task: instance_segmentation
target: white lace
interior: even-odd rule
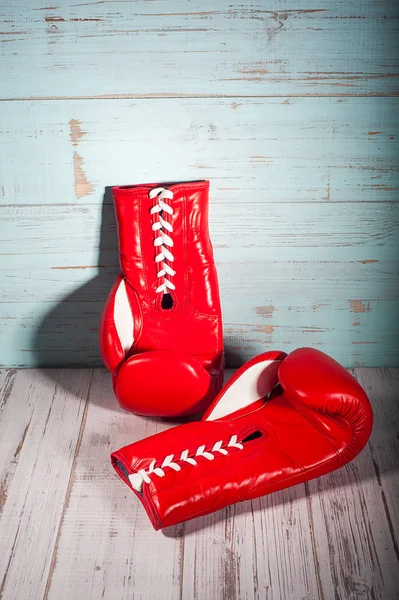
[[[152,231],[159,231],[159,236],[154,239],[154,246],[159,248],[160,252],[155,258],[155,262],[160,264],[160,269],[157,273],[157,278],[163,278],[163,282],[156,288],[156,293],[162,292],[168,294],[168,289],[175,290],[175,285],[166,276],[173,277],[176,272],[164,261],[174,262],[174,256],[166,246],[173,247],[173,240],[166,232],[172,233],[173,229],[172,225],[163,219],[162,214],[163,211],[173,216],[173,208],[165,202],[165,199],[173,199],[173,192],[161,187],[152,189],[149,193],[149,198],[153,199],[158,196],[158,203],[150,209],[150,214],[158,213],[160,219],[152,225]]]
[[[160,477],[165,477],[165,469],[169,468],[177,472],[181,471],[181,467],[177,462],[185,462],[195,466],[197,465],[197,460],[189,456],[189,450],[187,449],[181,453],[180,458],[174,459],[174,453],[165,457],[160,467],[155,467],[156,460],[152,461],[147,471],[145,469],[141,469],[136,473],[131,475],[129,478],[133,486],[137,489],[137,476],[140,477],[141,483],[143,481],[148,484],[152,482],[149,476],[154,474]],[[204,458],[208,460],[214,460],[215,457],[213,453],[217,452],[225,456],[230,453],[223,447],[223,441],[221,440],[214,444],[213,448],[209,451],[205,451],[205,445],[199,446],[195,454],[195,458]],[[233,435],[227,444],[226,448],[236,448],[242,450],[244,446],[241,443],[237,442],[237,435]]]

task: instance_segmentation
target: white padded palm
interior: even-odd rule
[[[242,373],[226,391],[207,418],[208,421],[219,419],[248,406],[256,401],[265,397],[270,393],[278,382],[278,378],[277,374],[281,361],[277,360],[269,360],[255,364]]]
[[[131,348],[134,342],[134,319],[127,294],[125,280],[123,279],[120,283],[116,292],[114,302],[114,320],[115,326],[120,343],[125,353],[126,354]]]

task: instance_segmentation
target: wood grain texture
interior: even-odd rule
[[[292,5],[283,0],[277,0],[271,5],[260,2],[221,0],[177,0],[172,4],[166,0],[126,2],[114,1],[98,2],[94,1],[72,2],[65,0],[46,6],[39,0],[24,0],[17,3],[6,0],[2,4],[3,25],[1,33],[5,76],[1,94],[2,98],[131,96],[230,95],[390,95],[398,92],[397,76],[398,72],[395,38],[398,28],[397,5],[389,0],[374,2],[332,0],[327,4],[322,0]]]
[[[338,471],[308,483],[310,512],[314,525],[314,535],[316,552],[323,567],[320,571],[320,579],[324,597],[330,598],[365,599],[383,598],[387,600],[396,600],[398,596],[397,574],[399,559],[397,540],[399,512],[397,508],[399,491],[398,484],[398,438],[397,431],[398,397],[398,370],[356,369],[354,374],[365,388],[372,404],[375,419],[372,436],[367,446],[353,462]]]
[[[255,198],[250,206],[242,204],[239,199],[232,199],[229,204],[212,203],[211,208],[211,236],[217,262],[221,264],[240,263],[251,265],[261,262],[292,262],[297,264],[312,262],[354,263],[356,268],[369,274],[381,272],[381,262],[393,263],[397,260],[396,234],[399,224],[399,203],[385,203],[347,204],[344,208],[337,203],[331,204],[265,204]],[[43,286],[43,282],[37,279],[41,271],[54,280],[65,277],[84,281],[94,271],[117,265],[118,258],[115,220],[112,206],[104,208],[102,215],[95,205],[81,204],[70,206],[57,205],[41,206],[6,206],[2,208],[0,220],[2,241],[13,250],[1,265],[1,272],[10,275],[17,269],[28,269],[28,273],[21,272],[22,281],[16,278],[15,285],[23,285],[24,278],[30,279],[30,286],[25,284],[26,301],[37,297],[36,285]],[[4,301],[14,297],[12,289],[4,289]],[[38,269],[34,277],[30,269]],[[230,215],[231,224],[225,228]],[[17,297],[22,290],[16,288]],[[102,259],[108,264],[103,266]]]
[[[304,486],[299,486],[294,489],[282,491],[267,497],[234,505],[210,515],[196,519],[184,525],[184,562],[183,599],[206,600],[211,597],[226,600],[244,600],[318,598],[318,588],[316,566],[314,562],[312,543]]]
[[[350,302],[320,302],[320,308],[313,308],[314,297],[297,300],[275,301],[272,320],[259,316],[250,303],[235,302],[235,310],[240,312],[240,322],[234,318],[233,307],[227,310],[224,319],[224,332],[226,357],[229,365],[238,366],[251,357],[269,349],[290,351],[299,346],[311,346],[327,351],[344,365],[390,364],[394,366],[398,360],[396,340],[398,323],[397,300],[364,300],[359,302],[370,308],[369,312],[357,314],[352,312]],[[0,333],[4,347],[2,359],[16,366],[28,367],[35,365],[57,366],[58,364],[86,366],[94,365],[101,366],[102,362],[99,351],[98,330],[103,303],[79,301],[79,293],[87,291],[85,287],[54,305],[45,305],[41,302],[8,304],[2,304],[3,313],[0,322]],[[222,293],[223,308],[227,305],[230,292],[227,288]]]
[[[128,489],[121,486],[111,467],[109,456],[112,450],[167,428],[166,424],[135,416],[118,409],[113,395],[110,377],[104,370],[95,370],[90,392],[89,403],[84,433],[76,460],[73,476],[73,484],[70,490],[54,555],[53,569],[49,581],[46,600],[83,600],[103,598],[126,600],[136,599],[151,600],[161,597],[166,600],[178,599],[180,591],[180,561],[183,561],[181,541],[178,534],[180,527],[174,528],[170,533],[172,537],[156,534],[140,504],[133,502]]]
[[[6,371],[2,388],[0,420],[1,490],[0,517],[0,598],[35,600],[43,597],[51,567],[52,553],[56,540],[66,493],[70,480],[70,474],[79,438],[91,375],[88,371],[58,371],[56,381],[44,371],[20,371],[16,373]]]
[[[5,150],[1,158],[1,196],[2,204],[111,203],[111,192],[103,193],[107,185],[210,178],[212,198],[217,205],[239,202],[248,206],[274,202],[331,202],[397,201],[399,186],[397,155],[398,150],[399,116],[396,98],[283,98],[185,99],[107,100],[83,100],[8,102],[0,103],[0,141]]]
[[[297,346],[310,345],[324,349],[345,365],[395,365],[399,359],[395,336],[399,334],[397,315],[399,284],[395,233],[399,220],[398,203],[346,203],[344,211],[340,203],[264,203],[256,199],[248,206],[235,197],[230,203],[211,203],[211,231],[219,277],[228,363],[235,367],[250,357],[267,349],[280,348],[287,351]],[[3,244],[13,249],[0,266],[0,284],[2,288],[0,331],[3,340],[0,363],[15,366],[56,365],[60,364],[101,365],[98,343],[98,327],[104,302],[118,272],[115,223],[112,205],[105,204],[100,213],[96,204],[61,205],[4,206],[0,215]],[[227,231],[226,226],[232,213],[235,217]]]
[[[301,598],[316,600],[397,600],[397,589],[399,513],[397,508],[399,488],[397,424],[399,369],[355,369],[354,374],[365,388],[373,405],[375,423],[370,443],[350,465],[319,479],[248,502],[241,503],[207,516],[155,533],[141,504],[113,472],[109,458],[112,450],[174,425],[129,414],[119,409],[112,392],[110,375],[104,370],[40,371],[0,370],[0,450],[3,458],[0,473],[0,600],[99,600],[157,600],[161,597],[167,600],[297,600]]]
[[[398,450],[399,430],[398,416],[399,408],[399,372],[395,369],[355,369],[355,375],[359,382],[373,400],[374,415],[375,419],[373,433],[369,446],[370,455],[376,480],[386,516],[391,540],[389,547],[393,547],[399,561],[399,552],[397,540],[399,533],[399,492],[396,487],[395,479],[399,468],[399,454]]]
[[[4,150],[0,157],[0,329],[3,339],[0,364],[11,366],[60,365],[100,365],[97,330],[101,309],[118,269],[111,186],[117,184],[206,178],[211,180],[210,220],[222,294],[228,363],[234,366],[266,348],[314,345],[329,352],[346,365],[399,365],[398,334],[398,188],[398,56],[396,44],[399,11],[390,0],[313,1],[292,6],[281,0],[273,5],[185,0],[89,1],[48,3],[37,0],[5,1],[0,8],[0,31],[2,84],[0,99],[0,141]]]

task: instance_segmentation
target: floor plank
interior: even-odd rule
[[[92,371],[58,371],[54,380],[54,372],[20,370],[17,374],[0,415],[0,451],[1,461],[2,507],[0,518],[0,598],[7,600],[37,600],[43,597],[52,560],[52,551],[57,537],[64,499],[69,482],[71,469],[80,433]]]
[[[1,458],[0,469],[0,518],[8,495],[8,489],[15,469],[16,459],[19,453],[18,449],[23,442],[25,433],[27,426],[27,421],[25,415],[19,413],[20,419],[16,413],[12,432],[10,432],[7,440],[6,435],[9,428],[9,417],[2,418],[12,391],[17,372],[15,369],[7,370],[3,368],[0,372],[0,437]]]
[[[398,500],[397,424],[399,384],[399,369],[357,369],[355,374],[370,396],[374,408],[375,424],[371,440],[364,450],[350,465],[319,479],[158,532],[154,532],[140,503],[113,472],[109,459],[109,451],[173,425],[129,414],[119,409],[113,396],[109,374],[103,370],[0,371],[0,482],[0,596],[1,600],[97,600],[101,598],[112,600],[208,600],[214,598],[225,600],[342,600],[397,600],[397,579],[398,565],[397,538],[399,529]]]
[[[293,600],[318,597],[318,577],[314,563],[311,533],[308,517],[307,504],[303,485],[268,496],[229,507],[211,515],[184,524],[184,565],[183,596],[185,600],[207,600],[212,597],[226,600],[251,600],[276,599]]]
[[[109,374],[103,370],[96,370],[91,388],[86,423],[73,474],[73,485],[68,496],[66,509],[55,555],[54,568],[46,597],[50,600],[95,600],[99,598],[125,600],[155,600],[161,597],[165,600],[174,600],[180,597],[180,582],[181,540],[178,534],[174,537],[167,537],[154,531],[141,505],[113,472],[109,457],[111,451],[169,426],[123,412],[118,406],[112,392]]]
[[[374,413],[374,422],[373,433],[369,445],[370,459],[373,469],[370,474],[378,485],[381,497],[378,507],[384,510],[389,528],[391,541],[386,543],[395,553],[397,561],[399,561],[399,551],[398,547],[399,533],[399,495],[398,482],[399,460],[399,369],[356,369],[355,374],[359,382],[365,389],[372,401]]]
[[[354,373],[369,395],[375,417],[373,433],[367,446],[353,462],[338,471],[308,483],[310,516],[314,524],[315,547],[320,570],[320,577],[323,594],[327,598],[345,598],[349,600],[382,598],[386,600],[397,600],[399,591],[397,580],[399,565],[397,538],[399,523],[398,503],[399,497],[398,474],[398,447],[397,424],[399,385],[399,370],[373,369],[355,369]]]
[[[308,484],[310,513],[314,524],[315,551],[320,568],[320,579],[323,596],[327,598],[344,598],[348,600],[382,598],[386,600],[394,600],[394,572],[393,567],[397,567],[390,552],[386,552],[385,545],[389,539],[389,531],[383,515],[378,516],[378,521],[373,523],[374,511],[377,491],[373,485],[367,487],[362,481],[355,466],[350,466]],[[375,537],[376,530],[381,532]]]

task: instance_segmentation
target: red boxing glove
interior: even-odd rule
[[[267,352],[250,361],[238,370],[210,407],[201,422],[194,422],[176,427],[125,447],[111,455],[112,464],[119,475],[132,489],[142,502],[155,529],[164,527],[215,511],[236,502],[255,498],[320,476],[338,468],[352,460],[361,450],[369,439],[373,420],[371,407],[364,391],[354,378],[340,365],[322,352],[308,348],[294,350],[288,357],[282,352]]]
[[[208,229],[208,201],[209,181],[199,181],[189,183],[151,184],[113,188],[118,233],[120,261],[122,273],[111,290],[102,317],[100,332],[101,351],[105,364],[112,374],[115,393],[122,407],[135,413],[153,416],[174,416],[204,411],[222,387],[223,379],[223,346],[221,312],[217,276]]]

